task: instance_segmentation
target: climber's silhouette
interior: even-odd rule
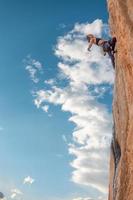
[[[87,39],[89,43],[88,51],[90,51],[91,48],[93,44],[97,45],[103,48],[104,54],[105,56],[107,52],[112,62],[114,69],[115,67],[115,60],[114,53],[116,53],[115,49],[116,39],[115,37],[114,37],[109,40],[105,40],[101,38],[97,38],[93,35],[92,34],[88,34],[87,37]]]

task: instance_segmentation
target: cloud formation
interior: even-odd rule
[[[38,83],[39,82],[39,78],[38,74],[42,73],[43,69],[42,64],[38,61],[34,59],[33,59],[29,56],[28,55],[27,59],[24,60],[24,62],[26,66],[25,68],[28,72],[31,79],[34,83]]]
[[[108,26],[98,19],[91,23],[75,24],[74,28],[64,36],[58,38],[55,50],[55,55],[61,60],[58,64],[59,73],[58,78],[63,82],[62,86],[54,85],[54,83],[49,81],[51,88],[38,90],[35,94],[34,104],[39,108],[43,108],[44,103],[49,103],[61,106],[62,111],[66,111],[71,113],[69,121],[75,124],[75,128],[72,134],[72,142],[68,145],[69,151],[74,157],[73,161],[70,164],[73,169],[71,180],[76,183],[81,185],[85,185],[89,187],[93,187],[104,195],[107,194],[108,182],[108,167],[109,147],[111,135],[112,123],[112,117],[109,111],[106,103],[102,103],[102,99],[106,96],[111,94],[112,86],[114,79],[114,75],[110,60],[107,55],[104,57],[99,47],[93,45],[91,53],[87,53],[87,42],[85,38],[85,34],[91,33],[99,37],[106,34],[108,29]],[[89,200],[81,198],[79,199],[87,200]],[[48,82],[45,81],[46,85]]]
[[[44,105],[43,107],[42,105],[42,110],[47,113],[49,109],[49,106],[48,105]]]
[[[17,197],[18,200],[19,196],[21,196],[23,194],[19,189],[15,188],[16,189],[12,189],[11,192],[10,198],[13,199],[15,199]]]
[[[35,180],[31,177],[29,176],[28,176],[24,178],[23,183],[24,184],[33,184]]]

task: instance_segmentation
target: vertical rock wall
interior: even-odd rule
[[[114,123],[113,138],[111,148],[110,171],[109,200],[133,200],[133,0],[108,0],[109,20],[110,27],[112,36],[116,36],[117,40],[117,52],[116,56],[115,79],[114,93],[113,106],[113,111]]]

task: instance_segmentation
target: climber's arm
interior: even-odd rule
[[[88,47],[88,51],[90,51],[91,47],[92,47],[93,43],[90,43]]]
[[[88,50],[89,52],[91,48],[94,43],[94,39],[92,38],[90,41],[88,48]]]

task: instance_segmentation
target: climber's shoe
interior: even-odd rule
[[[114,50],[113,53],[117,53],[117,50]]]
[[[114,53],[115,50],[115,46],[117,41],[116,38],[116,37],[112,37],[109,41],[108,39],[108,42],[110,46],[110,47]]]
[[[117,41],[116,37],[113,37],[112,40],[113,42],[117,42]]]
[[[111,41],[111,46],[114,53],[115,53],[115,49],[116,41],[117,43],[116,37],[113,37]]]

